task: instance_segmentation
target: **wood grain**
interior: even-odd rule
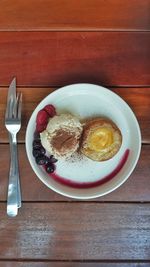
[[[26,262],[20,261],[21,262],[16,261],[12,262],[13,261],[4,261],[6,262],[0,261],[0,266],[3,267],[149,267],[150,265],[150,263],[138,263],[140,262],[134,263],[128,262],[124,263],[120,262],[111,263],[101,262],[91,262],[93,263],[85,262],[72,262],[74,261],[68,262],[54,262],[56,261],[48,262],[43,261],[45,262],[39,261],[40,262],[27,261],[29,262],[25,261]]]
[[[140,126],[142,137],[143,143],[150,143],[150,130],[149,132],[150,119],[148,115],[150,107],[150,88],[129,88],[129,91],[128,88],[114,88],[112,90],[124,99],[131,108],[135,114],[138,120]]]
[[[9,84],[13,76],[17,76],[18,85],[23,86],[57,86],[81,82],[89,82],[109,86],[150,86],[150,32],[137,32],[77,32],[0,32],[0,85],[4,86]]]
[[[0,4],[0,120],[0,176],[1,180],[0,195],[0,267],[99,267],[150,267],[150,218],[149,214],[150,206],[149,172],[150,152],[150,133],[149,129],[150,121],[149,111],[150,103],[150,22],[149,18],[150,0],[128,0],[124,1],[116,0],[61,0],[57,1],[53,0],[2,0]],[[24,143],[26,127],[30,116],[35,107],[43,98],[57,87],[73,83],[82,82],[96,83],[110,87],[123,87],[111,89],[121,96],[131,107],[135,113],[141,126],[143,146],[141,156],[136,168],[129,179],[118,189],[104,197],[85,202],[75,201],[55,193],[42,184],[33,172],[26,157],[24,144],[18,146],[23,204],[16,218],[9,218],[6,214],[6,197],[8,181],[9,157],[8,135],[4,127],[4,116],[6,104],[7,88],[13,76],[17,76],[18,90],[23,92],[23,105],[22,128],[19,134],[19,142]]]
[[[150,219],[149,212],[150,208],[150,204],[120,204],[76,203],[29,203],[23,205],[17,217],[13,219],[8,218],[6,214],[6,204],[0,204],[0,217],[4,219],[0,221],[1,232],[0,233],[0,259],[30,259],[34,257],[34,260],[38,259],[65,260],[116,260],[135,260],[150,260],[150,230],[149,232]]]
[[[150,30],[149,15],[150,4],[149,0],[128,0],[124,1],[116,0],[109,0],[105,1],[99,0],[82,0],[78,1],[74,0],[61,0],[57,1],[53,0],[44,0],[44,4],[42,0],[25,0],[21,1],[13,0],[1,1],[0,18],[0,31],[48,31],[61,30],[65,31],[98,30]]]
[[[103,197],[92,200],[98,202],[108,201],[123,202],[141,202],[150,201],[149,173],[150,151],[150,145],[143,145],[140,159],[136,168],[132,174],[126,182],[119,188],[113,192]],[[57,201],[75,201],[73,200],[55,193],[43,184],[36,176],[32,170],[29,163],[27,159],[24,145],[19,145],[19,161],[21,182],[22,194],[23,201]],[[0,152],[2,156],[0,157],[1,175],[0,197],[0,201],[6,201],[7,189],[8,181],[9,159],[9,145],[0,145]]]
[[[112,88],[114,89],[110,89],[119,95],[128,103],[135,113],[138,119],[141,129],[142,135],[142,139],[143,143],[150,143],[150,133],[149,129],[150,121],[149,111],[150,107],[150,88]],[[21,91],[23,94],[23,103],[22,122],[22,126],[21,131],[20,131],[18,136],[19,138],[19,142],[24,142],[26,127],[27,127],[27,123],[33,111],[37,105],[40,101],[54,90],[54,88],[18,88],[18,91]],[[4,143],[8,142],[8,134],[5,128],[4,123],[5,110],[6,106],[7,92],[7,88],[0,88],[0,121],[2,122],[0,125],[0,143]]]

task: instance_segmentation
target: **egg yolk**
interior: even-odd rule
[[[89,138],[89,147],[90,149],[95,151],[98,152],[101,150],[102,150],[110,146],[111,144],[112,146],[113,140],[113,129],[104,127],[96,129],[93,133],[92,132]]]

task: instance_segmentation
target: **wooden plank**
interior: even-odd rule
[[[111,263],[103,262],[91,262],[93,263],[85,262],[72,262],[74,261],[68,262],[54,262],[56,261],[48,262],[44,262],[40,261],[38,262],[28,261],[30,262],[24,261],[26,262],[20,261],[16,261],[12,262],[8,261],[2,262],[4,261],[0,261],[0,266],[3,267],[149,267],[150,263],[140,263],[138,262],[134,263],[128,262],[124,263],[120,262]]]
[[[110,194],[103,197],[97,198],[91,201],[101,202],[105,201],[126,202],[130,201],[131,202],[139,202],[150,201],[150,194],[149,179],[150,175],[149,173],[150,151],[150,146],[144,145],[143,144],[141,156],[137,166],[135,170],[126,182],[119,188]],[[55,193],[43,184],[36,176],[32,170],[28,161],[25,153],[25,149],[24,145],[19,145],[19,160],[22,194],[23,201],[74,201],[74,200],[67,198]],[[0,190],[0,201],[6,201],[7,189],[8,181],[9,159],[9,145],[0,145],[0,155],[1,153],[0,162],[1,174],[0,178],[1,183]]]
[[[150,230],[149,232],[150,219],[149,212],[150,208],[150,204],[126,204],[70,203],[29,203],[23,205],[17,217],[13,219],[8,218],[6,214],[6,204],[0,204],[0,216],[2,219],[0,223],[1,230],[0,235],[0,259],[32,259],[34,256],[34,260],[38,259],[59,260],[131,260],[150,260]]]
[[[150,132],[149,128],[150,122],[149,110],[150,104],[150,88],[112,88],[114,89],[110,89],[115,92],[123,98],[131,107],[135,113],[138,119],[141,129],[142,135],[142,139],[143,143],[150,143]],[[23,94],[23,105],[22,122],[22,126],[21,131],[20,131],[18,136],[19,138],[19,142],[24,142],[26,127],[27,127],[27,123],[34,109],[41,100],[54,90],[54,88],[18,88],[18,91],[21,91]],[[6,105],[7,93],[7,88],[0,88],[0,121],[3,121],[0,125],[0,142],[4,143],[8,142],[8,134],[5,128],[4,123],[4,117]]]
[[[140,127],[141,130],[143,143],[150,143],[150,130],[149,132],[150,119],[148,115],[149,111],[148,112],[150,105],[150,88],[132,88],[128,90],[127,88],[114,88],[112,90],[123,98],[131,108],[135,114],[138,120]]]
[[[149,12],[150,4],[149,0],[128,0],[124,1],[116,0],[110,0],[104,1],[100,0],[82,0],[78,1],[74,0],[63,0],[59,1],[51,0],[45,0],[43,5],[43,0],[25,0],[21,1],[12,0],[1,1],[0,18],[0,31],[21,31],[19,30],[27,31],[49,31],[61,30],[65,31],[84,30],[144,30],[150,30],[149,17]]]
[[[17,76],[18,85],[23,86],[57,86],[80,82],[88,82],[102,84],[108,86],[146,86],[150,85],[150,48],[150,32],[137,32],[77,32],[0,32],[0,86],[8,85],[13,76]]]

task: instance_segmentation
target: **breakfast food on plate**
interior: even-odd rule
[[[37,164],[43,166],[48,173],[50,173],[54,172],[55,168],[55,165],[53,165],[57,162],[57,158],[56,160],[53,155],[47,156],[46,153],[46,149],[42,146],[40,136],[40,132],[41,132],[46,129],[49,119],[56,115],[55,107],[52,105],[46,105],[45,107],[38,112],[36,119],[36,130],[34,134],[34,139],[32,145],[33,150],[32,153],[34,157]]]
[[[55,165],[53,165],[57,162],[57,158],[56,160],[53,155],[48,156],[46,155],[46,151],[42,145],[41,142],[39,133],[35,132],[34,136],[34,140],[32,146],[33,144],[33,152],[32,152],[34,157],[37,164],[40,165],[44,166],[45,170],[49,173],[50,173],[54,172],[55,168]]]
[[[84,155],[92,160],[97,161],[102,161],[107,160],[111,158],[117,153],[121,146],[122,142],[122,137],[121,133],[119,129],[115,124],[115,123],[108,119],[99,117],[88,120],[83,123],[80,122],[78,117],[68,113],[57,115],[55,108],[52,104],[47,105],[37,113],[36,122],[36,130],[34,134],[33,147],[33,155],[37,164],[42,166],[48,173],[54,172],[56,168],[55,164],[58,160],[62,159],[66,159],[73,155],[77,151],[81,152]]]
[[[104,118],[95,118],[86,122],[83,129],[83,133],[82,137],[81,148],[80,147],[81,153],[82,153],[89,158],[95,161],[103,161],[107,160],[111,158],[117,153],[121,146],[122,142],[122,137],[121,133],[119,129],[115,124],[115,123],[108,119]]]
[[[36,119],[36,131],[39,133],[46,129],[49,118],[50,118],[56,115],[56,111],[54,106],[50,104],[48,105],[47,105],[42,109],[38,112]]]
[[[82,126],[78,118],[77,117],[70,114],[62,114],[60,115],[56,115],[49,119],[46,129],[40,133],[41,141],[42,144],[45,149],[55,157],[58,159],[70,157],[77,150],[79,146],[79,143],[82,132]]]

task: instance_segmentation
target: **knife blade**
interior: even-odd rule
[[[8,88],[7,103],[6,111],[5,115],[5,119],[9,116],[11,107],[13,104],[13,102],[16,102],[16,78],[15,76],[10,84],[9,88]]]
[[[16,99],[16,78],[15,76],[10,84],[8,91],[8,95],[7,100],[8,102],[11,98]]]

